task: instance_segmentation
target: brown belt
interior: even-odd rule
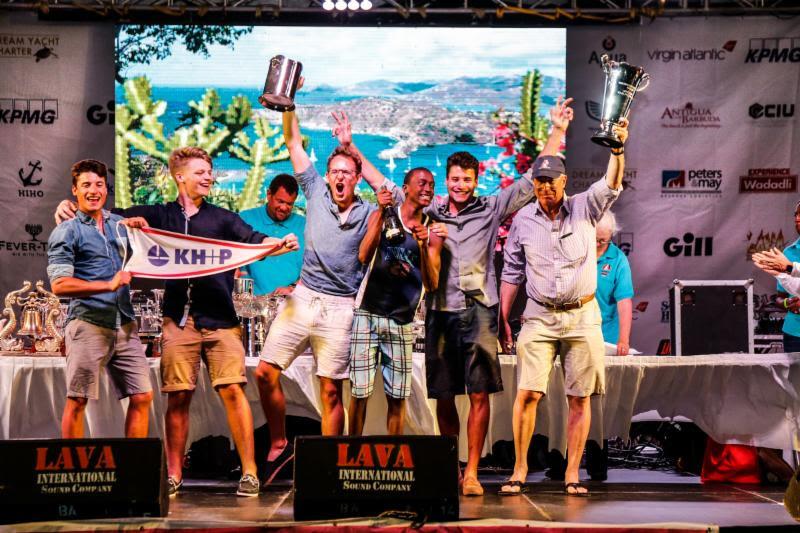
[[[533,299],[536,303],[550,310],[559,311],[567,311],[577,309],[582,307],[589,302],[594,299],[595,295],[591,293],[590,295],[583,297],[577,301],[573,302],[554,304],[555,303],[542,302],[538,300]]]

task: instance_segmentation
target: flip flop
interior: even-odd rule
[[[589,497],[589,492],[588,487],[578,482],[573,483],[566,483],[564,487],[564,493],[569,496],[585,497]],[[579,489],[585,489],[585,492],[580,492]],[[574,489],[574,491],[570,493],[570,489]]]
[[[528,491],[528,487],[522,482],[517,480],[509,480],[503,484],[498,492],[499,496],[514,496],[529,492]],[[520,489],[516,491],[512,490],[503,490],[507,487],[513,488],[516,487]]]

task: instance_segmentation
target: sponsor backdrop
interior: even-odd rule
[[[662,20],[636,27],[571,28],[567,33],[567,79],[569,94],[575,98],[576,117],[568,137],[569,189],[576,192],[603,175],[608,152],[588,140],[598,121],[604,78],[599,61],[601,54],[642,66],[654,77],[651,86],[634,101],[625,192],[614,208],[623,227],[616,239],[631,261],[635,284],[633,346],[653,354],[660,339],[668,338],[667,290],[672,279],[756,279],[756,295],[775,293],[772,279],[753,270],[748,257],[756,250],[789,244],[797,237],[792,214],[797,199],[800,148],[798,96],[800,89],[800,22],[773,18],[684,19]],[[70,194],[69,165],[84,156],[113,162],[114,26],[39,23],[34,16],[2,13],[0,19],[0,156],[3,162],[0,195],[4,217],[0,230],[0,295],[20,286],[23,279],[44,279],[47,237],[54,226],[52,212],[59,201]]]
[[[0,13],[0,117],[0,213],[0,297],[21,286],[23,280],[46,279],[46,250],[48,237],[54,226],[53,211],[60,200],[71,197],[70,165],[77,160],[89,157],[113,163],[113,116],[107,108],[113,109],[114,51],[114,25],[41,23],[30,13]]]
[[[600,63],[602,54],[643,67],[653,76],[650,87],[636,96],[631,115],[631,134],[626,153],[628,168],[625,189],[614,209],[623,228],[616,239],[630,259],[636,289],[632,345],[646,353],[655,353],[660,339],[669,338],[667,291],[673,279],[715,280],[755,278],[755,295],[774,294],[774,280],[751,266],[750,256],[755,250],[787,245],[797,238],[793,218],[800,168],[800,21],[771,18],[733,18],[660,20],[637,27],[570,28],[567,38],[567,87],[577,113],[567,139],[568,191],[580,191],[604,173],[608,152],[589,141],[600,114],[604,77]]]

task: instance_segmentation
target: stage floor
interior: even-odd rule
[[[471,498],[462,497],[459,526],[492,525],[479,522],[463,522],[481,519],[536,521],[538,526],[617,525],[624,530],[640,524],[686,523],[715,525],[723,529],[731,527],[757,527],[760,531],[767,527],[795,531],[800,529],[781,504],[784,490],[777,486],[724,485],[702,485],[698,477],[666,472],[644,470],[610,469],[608,482],[590,482],[591,496],[586,498],[568,497],[561,492],[562,483],[547,480],[541,471],[529,475],[529,493],[520,496],[502,497],[496,494],[505,475],[481,475],[486,493],[483,497]],[[204,480],[186,480],[183,491],[176,497],[171,499],[169,516],[166,520],[148,519],[49,523],[9,526],[9,531],[40,531],[43,525],[50,531],[73,531],[105,529],[102,522],[110,529],[139,529],[150,530],[187,529],[224,527],[229,531],[277,525],[288,526],[293,519],[291,483],[287,481],[279,482],[256,498],[235,497],[235,482]],[[346,521],[336,521],[339,526],[355,525]],[[409,523],[392,522],[395,526]]]

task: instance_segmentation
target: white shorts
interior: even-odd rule
[[[349,364],[351,335],[355,298],[326,295],[300,285],[285,300],[280,306],[276,317],[271,325],[260,359],[284,370],[301,354],[310,346],[316,359],[318,376],[341,380],[349,378]]]

